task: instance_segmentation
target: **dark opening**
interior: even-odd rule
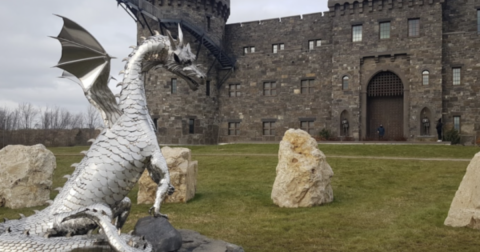
[[[207,18],[207,28],[209,32],[211,29],[211,17],[209,16],[205,17]]]
[[[158,118],[154,118],[153,121],[155,128],[156,129],[158,129]]]
[[[206,81],[206,96],[210,96],[210,81]]]
[[[189,134],[194,134],[194,125],[195,119],[189,119]]]

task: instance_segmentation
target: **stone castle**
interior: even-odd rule
[[[158,138],[161,143],[176,144],[214,144],[224,142],[280,141],[288,128],[302,128],[314,136],[327,129],[332,136],[343,139],[367,140],[376,138],[377,127],[382,123],[386,130],[385,139],[415,141],[436,140],[435,122],[442,118],[444,130],[457,129],[464,141],[475,141],[480,130],[480,55],[477,51],[480,47],[480,0],[329,0],[327,12],[232,24],[226,24],[230,11],[230,0],[117,0],[138,23],[138,38],[150,35],[155,29],[164,34],[168,28],[176,37],[176,27],[180,24],[198,60],[208,74],[208,82],[195,92],[190,90],[183,80],[163,70],[149,72],[146,77],[146,87],[149,109],[158,129]]]

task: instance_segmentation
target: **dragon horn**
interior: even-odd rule
[[[178,44],[180,47],[183,46],[184,43],[183,38],[183,34],[180,24],[178,24]]]
[[[177,47],[177,43],[176,42],[173,38],[170,32],[170,31],[167,30],[167,34],[170,41],[170,45],[172,50],[175,51]]]
[[[161,35],[159,31],[155,30],[153,32],[155,33],[153,34],[157,36]]]

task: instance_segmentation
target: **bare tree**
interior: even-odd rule
[[[94,129],[99,126],[101,125],[99,118],[99,114],[97,110],[94,106],[90,105],[89,106],[87,109],[87,112],[85,116],[85,120],[86,126],[90,129]]]
[[[18,106],[19,112],[20,110],[20,115],[22,119],[21,123],[22,123],[21,127],[24,129],[31,129],[34,124],[34,122],[38,113],[38,109],[37,109],[30,103],[23,103]]]

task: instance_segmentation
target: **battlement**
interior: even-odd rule
[[[182,7],[186,6],[198,11],[202,11],[202,9],[205,11],[223,18],[226,22],[230,15],[230,0],[125,0],[139,6],[142,4],[147,7],[149,5],[155,7],[164,9],[171,7]]]
[[[228,24],[228,26],[238,26],[242,27],[246,26],[263,25],[271,25],[279,23],[292,23],[305,21],[306,22],[311,22],[315,23],[317,22],[321,23],[323,22],[327,22],[331,19],[330,18],[328,14],[330,12],[317,12],[319,13],[314,13],[292,16],[282,17],[269,19],[252,21],[235,23]]]
[[[418,6],[427,5],[431,5],[439,3],[444,3],[446,0],[329,0],[328,5],[331,15],[334,16],[338,14],[341,15],[359,13],[378,11],[382,11],[383,9],[406,8],[414,8]]]

